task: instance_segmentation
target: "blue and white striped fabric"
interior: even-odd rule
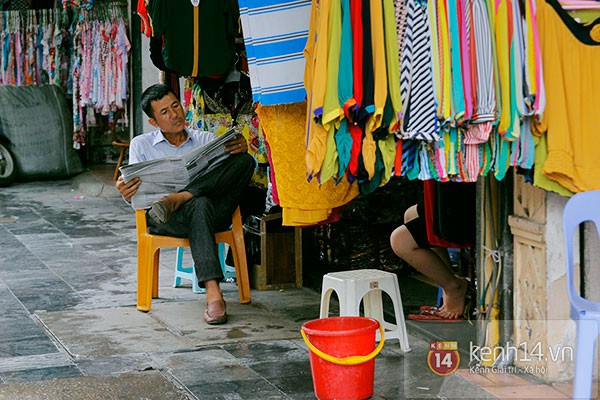
[[[304,101],[306,97],[304,82],[305,59],[303,53],[308,36],[308,31],[310,20],[311,0],[239,0],[241,21],[248,61],[253,97],[253,101],[260,101],[262,105],[276,105]]]

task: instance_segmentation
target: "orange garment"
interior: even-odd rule
[[[327,68],[326,89],[323,105],[323,111],[322,124],[327,133],[325,156],[322,164],[319,178],[319,182],[323,183],[332,178],[337,178],[337,174],[339,170],[339,160],[335,138],[335,132],[340,127],[340,122],[344,117],[344,111],[339,102],[338,89],[339,69],[341,45],[341,31],[342,27],[341,4],[340,0],[330,0],[328,44]]]
[[[304,78],[305,87],[308,98],[308,111],[306,115],[306,129],[304,141],[306,147],[305,154],[306,175],[311,179],[320,173],[326,151],[328,133],[321,123],[326,89],[328,42],[328,29],[330,0],[313,0],[312,4],[308,38],[304,51],[305,61],[306,59]]]
[[[543,66],[544,82],[546,90],[546,107],[540,123],[535,126],[539,133],[547,135],[548,156],[543,166],[545,176],[573,192],[596,190],[600,189],[600,158],[598,154],[600,147],[600,137],[597,133],[598,113],[600,106],[600,76],[596,69],[600,62],[600,21],[583,26],[578,23],[565,11],[561,8],[557,0],[537,0],[537,16]],[[536,169],[543,167],[536,164]]]
[[[334,208],[347,204],[359,194],[357,183],[351,184],[345,179],[336,185],[334,181],[330,180],[320,186],[315,178],[310,182],[306,180],[304,157],[304,125],[306,114],[306,103],[294,103],[285,105],[269,106],[258,106],[257,112],[264,130],[266,139],[269,145],[279,199],[283,212],[283,225],[290,226],[300,226],[313,225],[328,218]]]

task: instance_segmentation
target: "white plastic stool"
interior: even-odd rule
[[[398,281],[395,274],[379,270],[368,269],[329,273],[323,276],[320,314],[320,318],[329,317],[329,305],[332,291],[336,292],[339,300],[340,316],[360,316],[360,302],[363,300],[364,308],[364,316],[378,320],[385,330],[385,339],[398,339],[402,350],[406,352],[410,351]],[[382,299],[381,291],[388,293],[393,302],[396,324],[391,323],[384,320]],[[377,331],[377,340],[380,341],[380,333]]]
[[[183,259],[184,247],[178,247],[177,249],[175,270],[173,287],[179,287],[181,283],[181,279],[186,279],[192,281],[192,289],[194,293],[206,293],[205,289],[199,287],[198,280],[195,273],[193,263],[191,267],[183,267]],[[228,245],[224,243],[218,243],[218,250],[219,258],[225,281],[232,281],[236,279],[235,268],[226,264],[226,253]]]

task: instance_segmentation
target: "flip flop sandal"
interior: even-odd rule
[[[424,305],[420,307],[420,313],[431,313],[437,311],[439,311],[439,307],[436,306]]]
[[[408,317],[411,320],[427,322],[455,323],[466,321],[463,317],[452,319],[454,318],[449,318],[441,316],[437,312],[433,312],[430,314],[424,314],[426,313],[418,314],[409,314]]]

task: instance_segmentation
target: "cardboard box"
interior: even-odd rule
[[[282,218],[281,213],[264,215],[260,221],[260,238],[261,260],[260,265],[252,264],[250,273],[252,287],[259,290],[271,290],[294,287],[302,288],[302,228],[281,226]]]

